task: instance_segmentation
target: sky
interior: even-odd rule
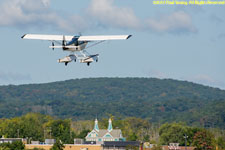
[[[70,79],[104,77],[151,77],[163,79],[167,78],[198,83],[209,86],[225,89],[225,13],[225,5],[205,5],[201,6],[193,5],[186,6],[178,5],[153,5],[152,0],[68,0],[64,1],[60,0],[0,0],[0,39],[1,43],[0,54],[0,85],[40,83],[45,83],[57,81],[62,81]],[[134,35],[130,39],[123,41],[108,41],[89,49],[88,52],[92,54],[99,54],[99,62],[93,63],[89,66],[81,63],[70,63],[66,66],[57,62],[57,60],[71,54],[60,49],[53,50],[48,48],[52,43],[48,41],[28,40],[22,40],[21,36],[27,33],[42,34],[77,35],[80,33],[83,35],[110,35],[129,34]]]

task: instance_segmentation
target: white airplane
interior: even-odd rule
[[[55,48],[61,48],[65,51],[67,51],[71,52],[71,54],[62,59],[59,59],[58,62],[61,63],[65,63],[66,67],[68,63],[74,61],[76,62],[77,58],[80,62],[81,63],[87,63],[88,67],[93,61],[98,61],[99,54],[91,55],[86,51],[86,49],[96,45],[105,41],[112,40],[124,40],[128,39],[133,35],[121,35],[93,36],[75,36],[55,35],[49,35],[31,34],[26,34],[21,37],[23,39],[43,40],[47,40],[52,42],[52,46],[49,46],[50,49],[51,47],[54,51]],[[94,43],[88,47],[86,47],[89,42],[96,42]],[[56,42],[59,45],[55,45]]]

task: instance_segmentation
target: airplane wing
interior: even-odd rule
[[[80,36],[78,39],[78,41],[88,41],[86,42],[93,41],[99,41],[116,40],[124,40],[128,39],[133,35],[100,35],[96,36]],[[23,39],[43,40],[54,41],[60,41],[64,40],[68,41],[72,40],[72,39],[74,36],[55,35],[49,35],[33,34],[26,34],[21,37]]]
[[[128,39],[133,35],[106,35],[106,36],[104,35],[102,36],[80,36],[78,40],[79,41],[99,41],[114,40],[124,40]]]
[[[75,36],[71,36],[57,35],[47,35],[33,34],[26,34],[21,37],[23,39],[28,39],[39,40],[43,40],[56,41],[60,41],[64,40],[68,41],[73,40],[71,39]]]

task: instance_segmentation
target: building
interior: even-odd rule
[[[196,148],[194,147],[189,147],[191,146],[184,147],[186,146],[181,146],[174,148],[169,147],[171,146],[162,146],[162,150],[193,150]]]
[[[55,139],[45,139],[45,144],[53,144],[57,141]]]
[[[119,150],[134,149],[134,146],[136,150],[138,150],[139,149],[140,143],[135,141],[129,141],[131,142],[125,141],[106,141],[102,143],[104,144],[64,144],[65,147],[64,150]],[[50,150],[51,149],[53,145],[41,144],[26,144],[25,147],[27,149],[32,149],[37,148],[46,150]]]
[[[169,145],[165,145],[161,146],[162,150],[194,150],[195,148],[196,147],[186,146],[187,147],[183,146],[179,146],[179,143],[169,143]],[[144,149],[146,150],[150,150],[155,146],[157,146],[157,144],[149,144],[151,143],[147,144],[144,143]]]
[[[140,148],[140,142],[136,141],[106,141],[102,144],[103,150],[128,150],[126,149],[133,150],[139,150]]]
[[[113,129],[112,124],[112,122],[110,118],[109,120],[108,129],[99,129],[98,125],[98,121],[96,118],[95,122],[94,129],[90,132],[88,134],[85,139],[86,139],[86,141],[100,142],[109,141],[125,141],[125,139],[122,135],[122,131],[119,129]]]
[[[103,149],[101,145],[97,145],[96,143],[96,145],[80,144],[75,144],[77,145],[71,144],[64,144],[65,147],[64,150],[101,150]],[[32,149],[37,148],[46,150],[50,150],[51,149],[53,145],[51,144],[52,145],[40,144],[26,144],[25,147],[27,149]]]
[[[6,138],[2,137],[1,139],[0,137],[0,144],[3,143],[12,143],[16,141],[20,141],[24,143],[24,145],[27,141],[27,139],[19,138]]]

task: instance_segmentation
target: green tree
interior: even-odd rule
[[[21,122],[20,119],[21,118],[16,117],[18,118],[14,118],[10,120],[11,119],[7,119],[2,122],[0,126],[1,130],[1,135],[2,135],[7,138],[8,137],[12,138],[16,138],[18,136],[17,132],[20,127]]]
[[[184,145],[185,144],[184,135],[187,134],[187,127],[184,125],[180,123],[179,124],[177,123],[167,124],[167,123],[163,125],[162,125],[159,130],[160,140],[160,144],[167,145],[170,143],[180,143],[180,145]]]
[[[132,133],[128,138],[128,140],[132,141],[136,141],[137,139],[137,137],[135,133]]]
[[[0,150],[10,150],[9,145],[9,143],[4,143],[0,144]]]
[[[44,131],[43,124],[45,121],[43,121],[44,116],[39,114],[31,113],[30,113],[26,115],[21,117],[19,133],[19,136],[24,138],[28,137],[33,139],[31,140],[36,140],[43,141],[44,134],[43,131]]]
[[[74,138],[70,135],[72,134],[71,127],[71,120],[67,119],[68,120],[55,120],[50,123],[51,131],[52,129],[52,134],[54,138],[59,139],[64,143],[71,143],[71,139]]]
[[[176,121],[181,121],[186,122],[190,125],[209,127],[219,127],[224,129],[225,119],[224,121],[225,108],[225,91],[188,82],[171,80],[169,79],[164,80],[149,78],[97,78],[95,79],[80,79],[44,84],[38,84],[14,86],[15,85],[4,86],[0,86],[0,118],[10,118],[33,111],[45,114],[50,114],[59,118],[74,118],[75,115],[77,120],[81,120],[93,119],[97,113],[99,118],[103,118],[106,114],[111,114],[116,117],[120,117],[124,118],[130,116],[148,119],[153,123],[161,123]],[[16,137],[17,132],[15,128],[15,131],[10,131],[10,137]],[[136,133],[139,140],[143,140],[140,133]],[[108,117],[105,124],[107,128]],[[124,134],[125,136],[130,134]]]
[[[62,142],[61,140],[57,139],[53,146],[50,150],[63,150],[65,147]]]
[[[50,120],[50,117],[35,113],[29,113],[25,115],[24,116],[15,118],[2,120],[0,123],[0,129],[1,135],[4,135],[4,137],[13,138],[18,138],[16,137],[22,138],[26,138],[28,137],[33,139],[31,140],[36,140],[43,141],[43,125]]]
[[[218,137],[217,141],[218,149],[219,150],[224,150],[225,148],[225,136],[223,137]]]
[[[10,146],[11,150],[24,150],[25,149],[25,145],[21,142],[23,141],[16,141],[10,144]]]
[[[81,131],[79,135],[78,134],[77,138],[85,139],[85,138],[90,131],[91,130],[84,130],[82,131]]]
[[[137,146],[129,145],[127,147],[126,145],[126,150],[139,150],[139,148]]]
[[[4,143],[0,144],[0,150],[25,150],[25,145],[21,142],[23,141],[14,141],[16,142],[8,143]]]
[[[193,145],[196,147],[195,150],[215,150],[215,146],[214,135],[210,132],[205,129],[201,129],[201,131],[196,132],[193,139]]]
[[[155,144],[151,150],[162,150],[162,149],[161,145],[157,144]]]

